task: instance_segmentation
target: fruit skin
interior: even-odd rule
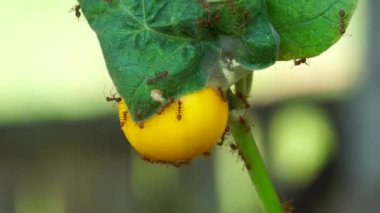
[[[143,121],[144,127],[140,128],[137,122],[132,121],[131,117],[128,112],[126,121],[124,121],[124,114],[128,109],[124,101],[119,102],[119,116],[122,124],[122,129],[126,137],[135,150],[145,157],[153,160],[173,162],[183,161],[187,161],[208,151],[216,144],[223,134],[227,124],[228,118],[228,105],[218,91],[212,87],[206,87],[201,90],[184,96],[179,99],[182,103],[181,106],[181,119],[178,121],[178,99],[166,107],[164,111],[160,114]]]

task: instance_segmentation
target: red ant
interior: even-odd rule
[[[178,168],[181,166],[187,166],[191,164],[191,159],[183,161],[178,162],[174,162],[161,160],[155,160],[145,156],[142,156],[142,159],[147,162],[149,163],[156,164],[166,165],[170,165],[174,166]]]
[[[71,11],[75,11],[75,15],[78,19],[78,21],[81,15],[81,11],[80,13],[81,6],[78,4],[74,6],[73,6],[70,11],[71,13]]]
[[[212,28],[213,27],[210,12],[209,13],[207,18],[203,18],[203,17],[198,20],[198,24],[206,26],[210,28]],[[218,20],[220,20],[220,15],[218,15],[213,18],[217,21]]]
[[[144,156],[142,156],[142,159],[147,162],[149,163],[153,163],[152,164],[156,162],[148,157]]]
[[[289,201],[284,201],[282,205],[283,205],[283,210],[284,208],[285,213],[292,213],[294,209],[292,202],[293,201],[291,201],[287,200]]]
[[[225,137],[230,129],[228,125],[225,129],[225,130],[222,136],[221,137],[221,138],[217,145],[218,145],[222,146],[224,142],[225,138]]]
[[[148,79],[146,83],[149,85],[154,83],[168,76],[168,71],[164,70],[166,71],[164,71],[160,73],[156,73],[155,77]]]
[[[310,65],[307,63],[307,59],[305,58],[302,58],[298,59],[294,59],[293,61],[295,66],[297,66],[303,64]]]
[[[241,150],[240,151],[239,149],[238,154],[243,162],[244,162],[245,167],[249,170],[251,170],[251,166],[248,162],[246,158]]]
[[[218,21],[222,18],[221,17],[220,14],[218,14],[213,17],[212,18],[211,14],[207,0],[201,0],[200,3],[201,4],[203,8],[207,9],[208,13],[207,18],[203,18],[203,17],[198,20],[198,24],[206,26],[210,28],[212,28],[213,27],[212,22],[213,20]]]
[[[339,30],[342,35],[345,34],[346,30],[346,27],[345,20],[347,16],[346,17],[346,13],[343,9],[339,11],[340,23],[340,28]]]
[[[218,86],[217,89],[224,102],[228,101],[227,100],[226,94],[225,93],[222,87],[220,86]]]
[[[233,15],[235,14],[235,5],[234,0],[229,0],[230,4],[230,14]]]
[[[142,159],[147,162],[153,164],[170,165],[177,167],[177,168],[181,166],[182,165],[188,165],[190,164],[190,160],[181,162],[173,162],[161,160],[157,160],[149,158],[150,157],[142,156]]]
[[[209,4],[207,0],[199,0],[199,2],[202,6],[203,7],[207,9],[209,8]]]
[[[214,17],[215,22],[216,21],[219,21],[221,19],[221,15],[220,14],[216,14]]]
[[[158,109],[156,113],[159,115],[162,114],[165,109],[171,104],[175,101],[174,98],[170,98],[169,102],[168,102],[163,106],[159,109]]]
[[[122,115],[123,115],[122,119],[120,121],[120,125],[122,128],[125,124],[127,119],[127,116],[128,112],[126,111],[124,111]]]
[[[159,160],[152,159],[146,156],[142,156],[142,159],[147,162],[153,164],[160,164],[164,165],[164,164],[168,165],[166,164],[171,164],[171,163],[167,161]]]
[[[114,94],[111,96],[107,96],[106,99],[107,102],[115,101],[115,103],[119,103],[122,99],[121,97],[116,97],[116,95]]]
[[[243,14],[243,25],[244,29],[247,25],[248,26],[249,22],[248,24],[249,20],[248,21],[250,14],[250,12],[249,11],[245,11]]]
[[[152,159],[146,156],[142,156],[142,159],[147,162],[153,164],[169,164],[169,162],[165,161]]]
[[[229,146],[233,153],[234,152],[238,149],[238,148],[236,144],[232,143],[229,145]]]
[[[138,124],[139,128],[143,129],[144,128],[144,124],[142,120],[143,120],[143,115],[141,109],[138,109],[137,114],[138,120],[139,118]]]
[[[243,92],[237,91],[236,94],[237,97],[244,103],[245,107],[245,108],[249,108],[250,106],[247,100],[247,96],[246,98],[242,93]]]
[[[178,162],[166,162],[170,164],[171,164],[171,165],[176,167],[179,168],[181,166],[187,166],[191,164],[191,159],[187,160]]]
[[[207,151],[208,152],[204,152],[202,155],[206,157],[210,157],[211,156],[211,152]]]
[[[239,118],[239,123],[244,127],[247,132],[250,130],[250,126],[248,125],[246,120],[241,116]]]
[[[118,103],[122,101],[122,97],[117,97],[116,94],[112,94],[113,89],[112,88],[110,92],[111,96],[106,96],[105,99],[106,97],[106,101],[109,102],[114,101],[114,105],[116,103]],[[104,93],[105,88],[104,86],[103,95],[105,96],[105,92]]]
[[[178,100],[177,105],[178,103],[177,110],[177,119],[179,122],[182,118],[181,111],[182,113],[183,108],[181,100]]]
[[[233,151],[231,152],[236,152],[234,151],[238,150],[238,154],[241,159],[244,163],[245,167],[249,170],[251,169],[251,167],[247,160],[242,151],[238,149],[238,146],[234,143],[232,143],[229,145],[231,150]]]

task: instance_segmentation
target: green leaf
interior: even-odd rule
[[[280,43],[280,39],[277,33],[271,25],[266,18],[264,14],[258,14],[254,19],[253,23],[246,27],[245,33],[240,37],[239,41],[233,46],[235,57],[238,63],[252,70],[257,70],[262,69],[268,67],[276,62],[278,58],[279,47]]]
[[[280,60],[288,60],[298,58],[305,58],[317,56],[326,50],[336,42],[339,40],[342,35],[340,31],[341,25],[345,30],[352,16],[357,5],[358,0],[267,0],[268,12],[268,18],[281,37],[280,56]],[[339,15],[340,10],[346,12],[342,19]]]
[[[209,6],[212,14],[210,19],[215,19],[216,16],[220,19],[217,21],[213,21],[213,25],[217,28],[219,34],[224,35],[228,35],[232,36],[234,35],[239,36],[244,34],[246,27],[254,17],[262,11],[265,7],[265,2],[262,0],[244,0],[236,1],[227,0],[223,1],[210,1]]]
[[[229,48],[238,61],[250,67],[259,69],[273,64],[277,60],[278,45],[273,38],[273,31],[269,23],[261,11],[266,10],[264,0],[219,1],[207,2],[200,0],[115,0],[109,1],[79,0],[82,11],[91,27],[97,34],[110,75],[119,93],[125,100],[134,119],[138,119],[137,112],[141,111],[145,119],[151,116],[166,102],[158,102],[151,97],[151,90],[161,91],[166,101],[203,88],[213,72],[223,72],[219,62],[222,51]],[[221,41],[226,37],[236,38],[240,41],[241,51],[232,46],[222,46]],[[253,26],[249,22],[254,22]]]
[[[222,20],[219,26],[223,35],[230,35],[235,32],[234,36],[224,36],[221,38],[223,51],[222,55],[235,59],[241,65],[251,70],[256,70],[263,69],[275,63],[278,58],[280,39],[276,31],[267,19],[265,1],[259,1],[235,1],[240,3],[244,2],[245,7],[237,6],[241,4],[236,3],[237,13],[233,16],[225,14],[223,17],[231,18],[229,17],[240,17],[237,19],[233,19],[236,23],[224,22]],[[230,25],[231,29],[228,28]]]
[[[110,75],[119,93],[125,100],[134,120],[138,120],[137,112],[141,111],[144,119],[149,118],[161,107],[172,98],[178,98],[186,94],[204,88],[208,82],[222,82],[223,75],[220,62],[233,59],[247,70],[256,70],[265,68],[273,64],[278,60],[286,60],[298,58],[311,57],[318,55],[335,43],[342,35],[341,31],[345,30],[357,4],[357,0],[217,0],[138,0],[79,0],[82,11],[91,27],[97,34]],[[161,91],[163,98],[160,102],[151,97],[151,91]],[[344,16],[340,17],[340,11],[344,11]]]
[[[150,116],[160,107],[160,103],[152,99],[151,94],[152,89],[159,89],[167,100],[173,97],[177,98],[187,93],[200,89],[205,86],[209,69],[214,68],[220,53],[217,40],[201,40],[207,35],[197,21],[201,15],[206,13],[204,8],[196,1],[170,0],[145,1],[139,0],[113,0],[110,4],[105,1],[79,0],[82,10],[90,25],[97,34],[110,75],[119,93],[126,101],[129,109],[135,120],[137,120],[137,111],[141,111],[145,119]],[[155,77],[167,72],[168,76],[156,81]]]

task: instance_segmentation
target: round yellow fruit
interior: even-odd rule
[[[173,162],[180,161],[186,161],[207,152],[219,141],[225,130],[228,119],[228,104],[224,100],[223,96],[214,87],[207,87],[199,91],[184,96],[176,100],[163,109],[162,114],[157,114],[141,123],[133,121],[126,105],[124,101],[119,102],[119,115],[123,131],[131,145],[143,156],[152,160]]]

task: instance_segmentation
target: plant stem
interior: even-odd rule
[[[265,164],[261,156],[251,131],[250,123],[246,113],[241,113],[241,110],[232,110],[230,113],[230,128],[238,148],[240,156],[244,162],[251,180],[262,203],[264,209],[266,213],[283,213],[284,211],[282,205],[266,169]],[[235,84],[235,89],[241,92],[245,97],[248,96],[252,80],[252,75],[249,75]],[[241,102],[237,96],[233,102],[237,103]]]
[[[247,127],[242,125],[237,117],[231,116],[230,127],[234,138],[237,144],[239,151],[244,156],[244,160],[247,168],[247,171],[261,201],[265,212],[270,213],[280,213],[284,212],[280,201],[275,190],[265,166],[264,162],[261,156],[250,129],[247,131]],[[248,122],[247,120],[244,121]]]

